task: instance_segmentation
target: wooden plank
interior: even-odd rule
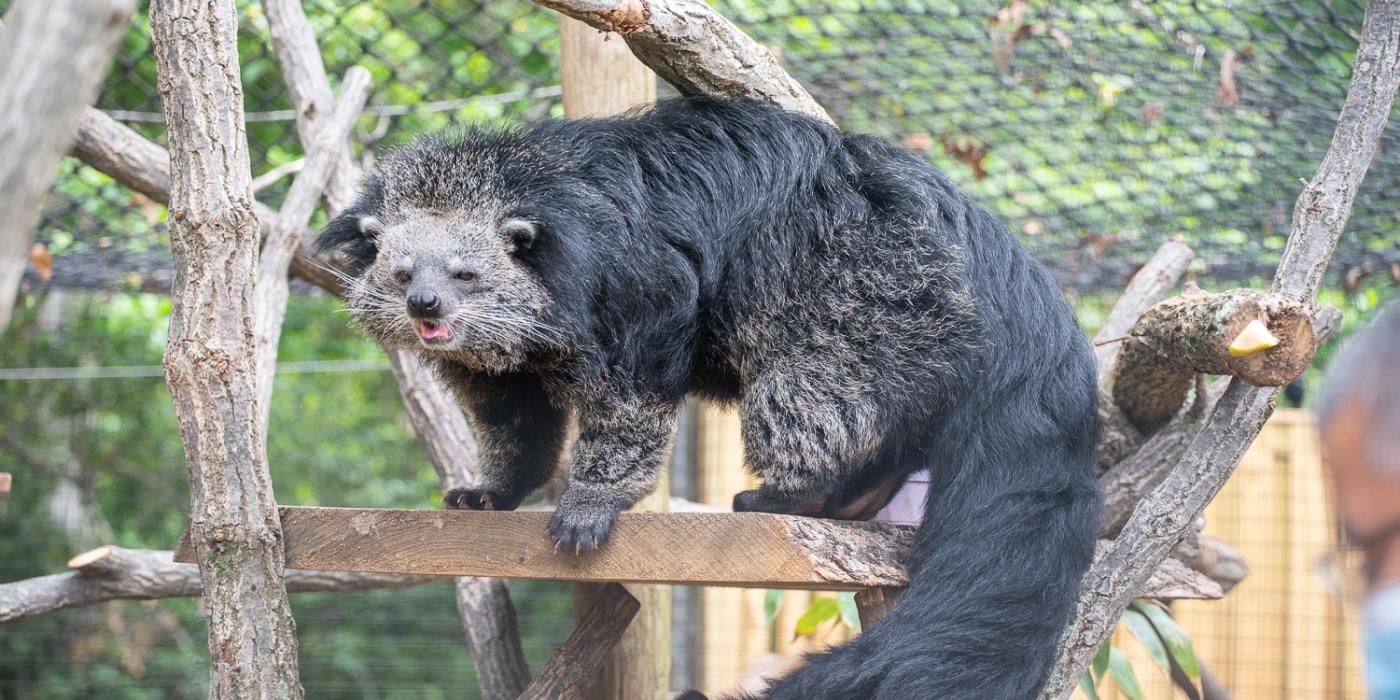
[[[899,562],[911,539],[912,529],[898,526],[751,513],[622,513],[609,544],[600,550],[582,555],[557,550],[546,535],[547,511],[504,512],[286,507],[281,509],[288,567],[314,569],[608,582],[686,584],[848,590],[885,585],[904,585],[905,573]],[[185,562],[193,553],[183,541],[176,558]]]
[[[521,700],[575,700],[588,694],[609,653],[621,638],[640,607],[640,603],[621,585],[614,583],[604,586],[569,638],[544,666],[539,674],[520,696]]]
[[[912,541],[913,529],[907,526],[752,513],[707,512],[623,513],[610,540],[601,550],[580,555],[557,550],[545,534],[549,511],[506,512],[298,507],[281,507],[286,567],[319,570],[584,581],[806,589],[835,591],[906,585],[908,579],[902,564]],[[1218,584],[1170,559],[1154,575],[1142,596],[1165,598],[1206,598],[1220,596]],[[194,550],[189,537],[181,537],[175,561],[193,562]]]

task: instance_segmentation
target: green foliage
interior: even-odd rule
[[[829,597],[819,597],[814,599],[805,612],[798,619],[795,626],[795,632],[799,635],[810,635],[815,632],[819,624],[828,620],[839,619],[840,615],[840,608],[837,600]]]

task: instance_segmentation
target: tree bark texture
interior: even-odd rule
[[[16,0],[5,18],[10,29],[0,35],[0,332],[8,324],[28,258],[35,220],[57,173],[59,162],[71,143],[82,109],[94,100],[114,50],[134,11],[134,0]]]
[[[535,0],[538,4],[549,7],[602,31],[620,34],[636,57],[683,93],[757,98],[830,122],[830,117],[802,86],[783,70],[769,50],[756,42],[701,0]]]
[[[1197,373],[1232,375],[1254,386],[1283,386],[1297,377],[1306,367],[1313,355],[1313,303],[1286,295],[1239,289],[1215,294],[1191,291],[1153,305],[1136,323],[1130,336],[1123,342],[1113,381],[1113,399],[1137,428],[1149,434],[1166,422],[1182,405]],[[1231,354],[1229,346],[1251,321],[1260,320],[1279,341],[1277,346],[1240,356]]]
[[[63,609],[92,605],[113,600],[149,600],[173,597],[197,597],[202,595],[202,582],[196,565],[174,562],[170,550],[134,550],[111,546],[104,546],[73,558],[68,564],[69,572],[0,584],[0,625],[22,617]],[[445,579],[435,576],[350,572],[334,572],[294,569],[287,569],[285,581],[287,592],[336,592],[411,587]]]
[[[638,611],[640,604],[620,583],[605,584],[564,645],[546,663],[540,674],[520,696],[520,700],[576,700],[586,696],[610,652],[617,643]],[[626,696],[616,696],[621,700],[634,700]]]
[[[165,361],[166,375],[179,421],[191,491],[191,532],[205,593],[211,666],[210,698],[301,698],[295,628],[283,582],[283,541],[266,458],[257,394],[252,296],[260,231],[254,212],[237,49],[236,11],[232,0],[161,0],[150,7],[153,46],[169,141],[172,180],[169,225],[174,271],[173,305]]]
[[[1230,476],[1272,411],[1276,388],[1256,388],[1234,378],[1169,478],[1140,503],[1109,551],[1098,558],[1084,580],[1076,617],[1062,642],[1057,668],[1041,693],[1042,698],[1066,698],[1132,598],[1154,567],[1161,563]],[[1317,172],[1298,199],[1286,249],[1272,290],[1310,304],[1347,218],[1356,193],[1370,163],[1400,87],[1400,0],[1372,0],[1367,5],[1350,88],[1332,141]]]

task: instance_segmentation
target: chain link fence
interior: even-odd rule
[[[1270,274],[1281,252],[1300,178],[1311,176],[1329,140],[1347,85],[1363,4],[1360,0],[1264,2],[1243,5],[1185,0],[1109,3],[872,0],[717,0],[716,7],[773,50],[845,128],[877,133],[925,155],[1012,227],[1064,284],[1084,292],[1113,290],[1166,236],[1181,235],[1202,254],[1201,274],[1224,285]],[[312,0],[305,4],[334,79],[352,65],[366,66],[375,77],[375,93],[355,135],[364,158],[416,135],[481,122],[528,122],[559,115],[557,18],[527,0],[394,0],[352,3]],[[160,251],[162,209],[79,164],[70,161],[43,218],[40,240],[59,255],[87,250]],[[241,51],[254,175],[281,173],[301,155],[292,115],[258,3],[241,1]],[[1400,260],[1400,123],[1386,132],[1335,260],[1337,273],[1390,272]],[[138,21],[121,48],[98,106],[154,139],[162,136],[159,94],[146,28]],[[286,176],[265,184],[260,196],[275,204],[289,180]],[[138,284],[145,273],[139,270],[117,284]]]

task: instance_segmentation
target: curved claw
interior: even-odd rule
[[[624,509],[613,504],[584,501],[569,498],[566,492],[548,525],[548,531],[558,547],[572,547],[577,555],[583,552],[595,550],[607,541],[618,515]]]

